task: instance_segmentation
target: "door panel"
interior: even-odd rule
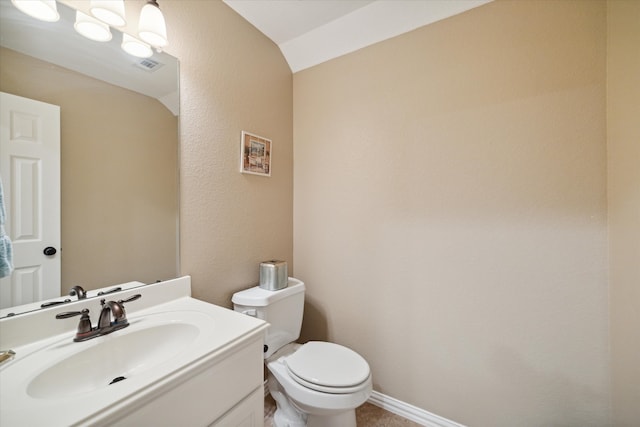
[[[0,170],[4,187],[7,218],[5,229],[13,243],[14,261],[14,271],[11,277],[0,279],[0,308],[8,307],[60,296],[61,257],[60,244],[60,107],[0,92]],[[48,256],[42,252],[48,246],[56,248],[56,254]]]

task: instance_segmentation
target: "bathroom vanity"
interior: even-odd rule
[[[264,321],[194,299],[190,295],[190,277],[181,278],[107,295],[108,300],[126,300],[140,293],[141,298],[125,304],[128,327],[81,342],[74,342],[79,317],[56,319],[57,314],[76,310],[89,309],[92,323],[96,324],[102,307],[98,299],[79,301],[48,309],[0,319],[0,348],[16,352],[14,359],[0,364],[0,424],[4,427],[29,425],[70,426],[210,425],[215,426],[261,426],[263,422],[263,340],[267,325]]]

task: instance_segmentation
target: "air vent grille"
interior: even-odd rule
[[[138,67],[146,71],[151,72],[155,72],[160,68],[165,64],[163,64],[152,59],[147,58],[141,60],[135,64]]]

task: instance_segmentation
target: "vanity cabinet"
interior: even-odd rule
[[[264,413],[264,390],[261,386],[249,396],[243,400],[226,414],[216,421],[209,427],[257,427],[263,425]]]
[[[168,426],[198,426],[257,427],[263,425],[264,399],[263,372],[263,334],[259,333],[232,344],[222,357],[212,360],[191,372],[189,377],[168,382],[161,390],[156,391],[148,402],[141,402],[142,406],[131,408],[132,412],[117,420],[108,421],[107,425],[120,426],[140,426],[145,425]]]
[[[54,427],[85,426],[97,427],[116,426],[210,426],[241,427],[262,426],[264,405],[263,376],[263,354],[264,336],[268,324],[262,320],[192,298],[190,294],[190,277],[184,277],[119,292],[109,298],[126,300],[139,293],[143,296],[127,306],[128,327],[81,342],[74,341],[78,319],[74,318],[55,319],[59,313],[88,309],[91,314],[100,312],[102,306],[96,298],[73,302],[57,307],[0,319],[0,348],[14,349],[15,357],[0,366],[0,427],[45,426]]]

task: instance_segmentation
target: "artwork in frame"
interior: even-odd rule
[[[270,177],[271,173],[272,145],[272,140],[252,134],[248,132],[242,131],[241,142],[241,173],[253,174]]]

